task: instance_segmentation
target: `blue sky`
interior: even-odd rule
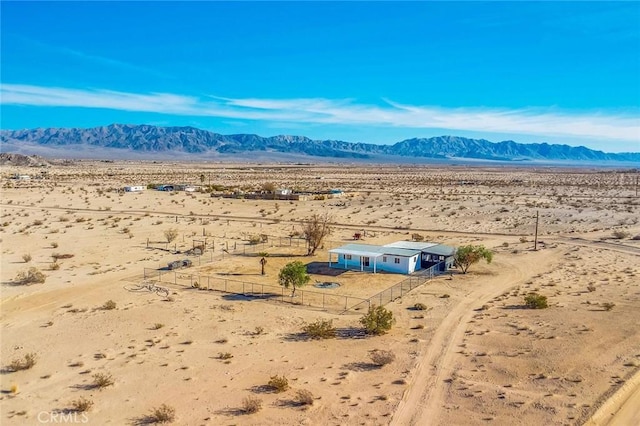
[[[392,143],[406,138],[452,135],[524,142],[546,142],[585,146],[610,152],[640,151],[640,2],[191,2],[1,2],[1,124],[3,129],[46,127],[89,127],[118,123],[193,126],[222,133],[293,134],[357,142]]]

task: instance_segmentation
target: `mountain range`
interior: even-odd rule
[[[566,145],[539,143],[526,144],[509,141],[494,143],[487,140],[450,136],[407,139],[391,145],[380,145],[368,143],[356,143],[334,140],[313,140],[307,137],[282,135],[270,137],[263,137],[252,134],[242,134],[224,135],[191,127],[166,127],[147,125],[112,124],[108,126],[89,128],[42,128],[22,130],[0,130],[0,139],[3,151],[38,153],[38,147],[60,155],[69,155],[88,150],[98,150],[104,156],[123,157],[127,152],[150,156],[163,156],[180,155],[195,159],[202,155],[223,157],[250,154],[279,154],[331,158],[370,159],[391,158],[436,159],[466,159],[504,161],[585,161],[640,162],[640,153],[607,153],[583,147],[573,147]]]

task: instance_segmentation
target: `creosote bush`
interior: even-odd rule
[[[268,386],[273,389],[276,393],[280,393],[285,391],[289,389],[288,379],[283,375],[284,376],[280,376],[276,375],[271,377],[268,383]]]
[[[108,301],[104,303],[101,307],[102,310],[111,310],[116,309],[117,303],[112,300],[108,300]]]
[[[36,353],[27,353],[24,357],[12,360],[8,367],[9,370],[15,372],[32,368],[36,363]]]
[[[32,259],[32,258],[31,254],[27,253],[22,255],[22,258],[25,263],[29,263]]]
[[[255,413],[259,411],[262,407],[262,400],[254,396],[248,396],[243,399],[242,409],[244,413],[249,414]]]
[[[46,275],[38,269],[34,267],[30,267],[28,270],[20,272],[16,277],[15,282],[22,285],[27,285],[39,283],[44,283],[46,279]]]
[[[312,393],[308,390],[297,390],[295,398],[295,402],[299,405],[300,405],[306,406],[313,405],[314,401],[314,397]]]
[[[393,313],[382,306],[371,306],[366,314],[360,319],[360,323],[362,324],[367,334],[380,335],[384,334],[391,329],[395,321],[393,317]]]
[[[395,360],[395,356],[394,352],[387,350],[375,350],[370,352],[370,357],[373,363],[377,366],[383,366],[389,364]]]
[[[72,401],[70,411],[79,412],[85,412],[91,409],[91,408],[94,404],[94,402],[84,397],[79,398],[79,399]]]
[[[601,304],[604,310],[609,311],[610,311],[615,307],[615,303],[610,302],[606,302]]]
[[[175,419],[175,408],[172,407],[165,404],[160,405],[162,406],[152,409],[150,414],[147,419],[149,423],[172,423]]]
[[[93,378],[93,383],[95,388],[102,389],[106,387],[111,386],[114,384],[114,380],[111,374],[107,373],[97,373],[92,376]]]
[[[525,307],[532,309],[543,309],[548,307],[547,297],[534,292],[532,292],[525,296],[524,301],[525,299]]]
[[[314,339],[327,339],[336,337],[336,329],[332,326],[333,320],[325,320],[319,319],[314,322],[307,324],[303,327],[303,331],[309,338]]]
[[[427,308],[427,306],[425,304],[421,303],[415,303],[413,307],[414,310],[426,310]]]
[[[622,239],[630,237],[631,234],[627,231],[619,230],[615,230],[612,234],[612,238],[617,239]]]

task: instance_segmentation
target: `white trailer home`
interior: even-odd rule
[[[125,192],[140,192],[145,190],[147,188],[144,186],[139,185],[137,186],[125,186],[124,189]]]

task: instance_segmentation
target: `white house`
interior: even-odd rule
[[[434,268],[433,272],[441,272],[445,271],[453,266],[453,256],[455,252],[455,248],[435,243],[406,241],[400,241],[382,246],[363,244],[347,244],[337,248],[329,250],[329,267],[372,272],[384,271],[394,273],[411,274],[422,269]]]
[[[382,271],[405,274],[411,274],[420,268],[420,250],[361,244],[348,244],[335,249],[329,250],[329,266],[331,267],[373,272]],[[335,264],[332,260],[332,254],[338,255]]]
[[[287,188],[279,188],[274,191],[276,195],[283,196],[287,196],[292,194],[292,190]]]
[[[125,186],[124,189],[125,192],[140,192],[145,190],[146,188],[145,186],[139,185],[137,186]]]

